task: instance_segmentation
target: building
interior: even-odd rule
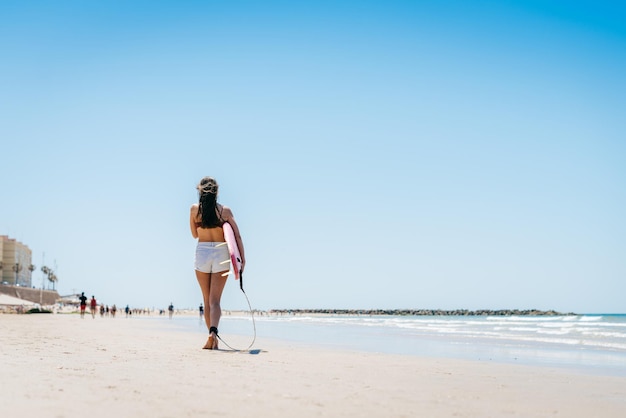
[[[32,263],[32,251],[25,245],[16,240],[4,235],[0,235],[0,271],[1,277],[0,284],[5,284],[30,288],[32,285],[32,272],[35,267]]]

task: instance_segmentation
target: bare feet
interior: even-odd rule
[[[218,342],[217,335],[213,333],[211,333],[206,343],[203,348],[204,349],[213,350],[217,350],[218,348]]]
[[[217,333],[211,333],[209,339],[210,340],[212,339],[213,344],[212,347],[213,350],[217,350],[218,348],[218,340]]]
[[[210,335],[206,343],[203,348],[204,349],[212,350],[214,345],[214,339],[213,335]]]

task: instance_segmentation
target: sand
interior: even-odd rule
[[[81,413],[93,417],[360,417],[625,417],[626,413],[626,377],[595,375],[578,371],[519,365],[321,349],[259,337],[252,353],[201,350],[206,338],[200,333],[175,331],[161,321],[140,319],[79,317],[79,315],[0,315],[0,408],[2,416],[78,417]],[[229,343],[246,347],[248,338],[228,336]]]

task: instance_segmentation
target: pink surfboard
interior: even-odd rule
[[[231,225],[226,221],[223,226],[224,237],[229,250],[231,265],[236,281],[241,278],[241,258],[239,249],[236,240],[234,231]]]

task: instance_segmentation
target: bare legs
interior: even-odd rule
[[[228,276],[222,276],[226,271],[215,273],[204,273],[196,270],[195,273],[203,295],[203,302],[205,307],[204,316],[206,325],[209,330],[213,327],[217,328],[221,317],[221,308],[220,301]],[[210,333],[209,339],[203,348],[208,349],[217,349],[217,337],[214,333]]]

